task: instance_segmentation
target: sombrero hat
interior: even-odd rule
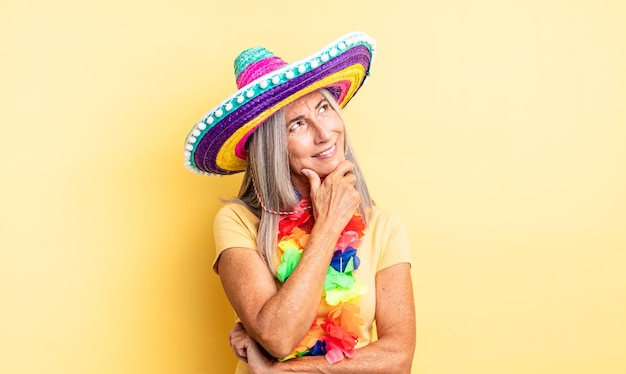
[[[344,107],[355,94],[368,76],[376,42],[367,35],[359,32],[345,35],[317,52],[303,59],[289,64],[262,47],[251,48],[244,51],[235,59],[235,73],[238,90],[202,117],[192,129],[186,139],[184,155],[186,167],[193,172],[212,175],[216,174],[225,175],[245,171],[247,152],[245,148],[246,141],[256,128],[281,108],[297,99],[321,88],[327,88],[335,97],[340,107]]]

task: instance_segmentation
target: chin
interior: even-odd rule
[[[338,162],[333,162],[333,163],[320,168],[313,168],[313,170],[321,177],[319,178],[324,178],[333,172],[337,167],[340,163],[340,161],[336,161]]]

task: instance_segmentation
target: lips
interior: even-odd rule
[[[334,152],[336,148],[336,144],[334,145],[328,149],[313,156],[314,157],[319,158],[324,157],[330,155]]]

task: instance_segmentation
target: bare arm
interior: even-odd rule
[[[220,257],[218,266],[221,281],[227,297],[251,337],[260,344],[274,357],[286,357],[306,334],[315,318],[322,293],[325,278],[339,235],[352,216],[359,202],[359,196],[354,187],[355,177],[348,172],[354,167],[349,161],[345,161],[321,183],[316,175],[311,175],[311,195],[316,221],[299,263],[291,275],[280,289],[276,286],[275,280],[264,262],[255,250],[240,248],[230,248],[224,251]]]
[[[377,301],[376,308],[376,321],[379,339],[365,347],[358,350],[356,356],[331,365],[322,357],[305,357],[294,359],[284,362],[277,362],[265,356],[252,340],[248,340],[243,353],[246,358],[252,373],[256,374],[265,373],[287,373],[291,372],[306,373],[353,373],[357,372],[362,374],[373,373],[410,373],[415,344],[415,313],[410,268],[410,264],[403,263],[392,266],[377,273],[376,282]]]

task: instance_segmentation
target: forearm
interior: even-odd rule
[[[316,224],[312,231],[299,263],[280,289],[265,302],[252,321],[245,321],[251,334],[264,348],[277,357],[286,357],[306,334],[315,318],[320,302],[325,278],[339,233],[334,228]]]
[[[405,374],[410,373],[414,348],[414,344],[408,343],[405,345],[396,343],[391,341],[380,340],[358,350],[356,354],[353,358],[347,358],[334,364],[329,364],[323,356],[311,356],[298,358],[282,362],[277,362],[272,368],[271,373],[308,373],[351,374],[355,373],[364,374],[394,374],[392,373]]]
[[[332,365],[328,364],[324,357],[304,357],[276,364],[277,372],[324,373],[353,373],[357,372],[361,374],[374,373],[409,373],[415,348],[416,335],[415,314],[410,267],[408,263],[402,263],[384,269],[377,274],[376,281],[377,306],[376,311],[376,322],[379,339],[363,348],[359,349],[354,357],[345,359]]]

